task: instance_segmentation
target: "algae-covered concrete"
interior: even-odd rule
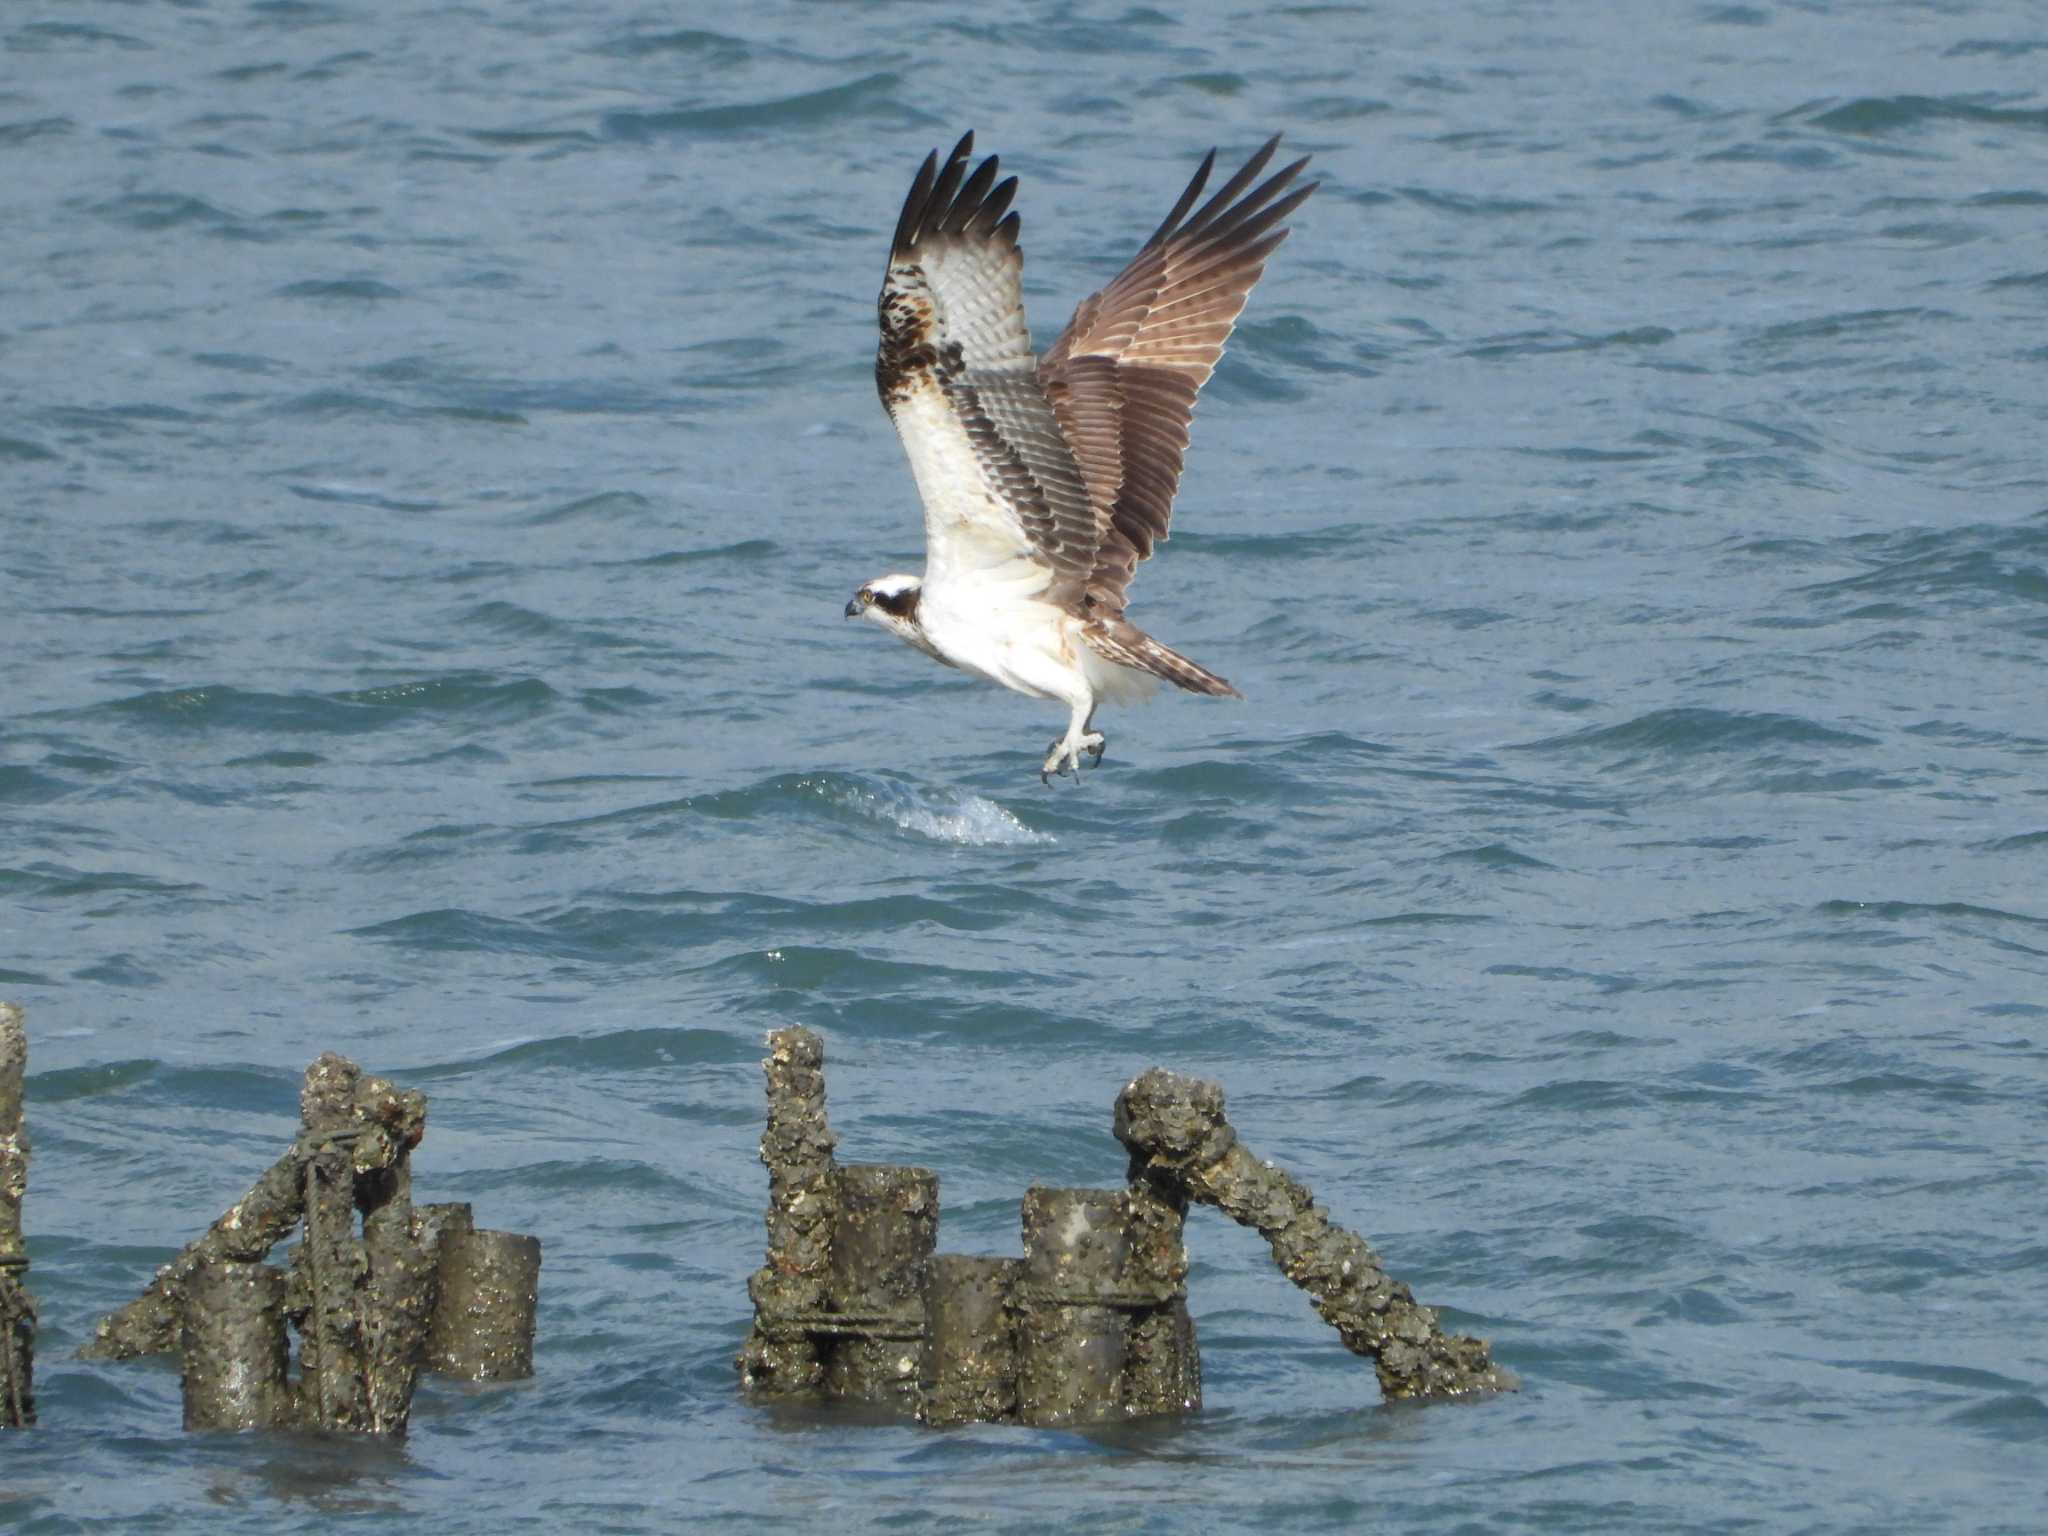
[[[1135,1178],[1125,1195],[1128,1248],[1122,1287],[1141,1303],[1130,1316],[1125,1369],[1120,1388],[1120,1408],[1126,1418],[1193,1412],[1201,1408],[1201,1368],[1194,1323],[1187,1306],[1186,1285],[1189,1263],[1183,1239],[1186,1199],[1181,1190]]]
[[[1355,1352],[1373,1359],[1385,1398],[1444,1398],[1514,1388],[1513,1375],[1492,1363],[1485,1341],[1444,1333],[1435,1314],[1388,1274],[1363,1239],[1331,1223],[1304,1186],[1239,1145],[1218,1085],[1155,1068],[1128,1085],[1116,1102],[1114,1130],[1131,1155],[1124,1190],[1031,1188],[1022,1200],[1023,1260],[934,1254],[939,1210],[937,1177],[919,1168],[835,1164],[825,1108],[822,1041],[799,1027],[771,1034],[767,1059],[768,1123],[760,1154],[771,1175],[768,1261],[749,1281],[756,1321],[736,1362],[747,1387],[911,1407],[928,1426],[1009,1420],[1054,1427],[1197,1410],[1203,1398],[1196,1330],[1186,1300],[1185,1212],[1192,1200],[1213,1205],[1265,1235],[1277,1264]]]
[[[1265,1236],[1281,1272],[1309,1295],[1314,1306],[1352,1351],[1373,1360],[1384,1397],[1391,1399],[1455,1397],[1514,1388],[1513,1374],[1493,1364],[1484,1340],[1443,1333],[1434,1310],[1417,1303],[1407,1285],[1390,1278],[1365,1240],[1331,1222],[1304,1185],[1249,1153],[1225,1118],[1223,1090],[1216,1084],[1155,1068],[1127,1085],[1115,1103],[1115,1133],[1132,1154],[1132,1177],[1216,1207]]]
[[[530,1376],[540,1250],[537,1238],[475,1231],[468,1205],[412,1206],[411,1152],[425,1133],[426,1099],[329,1052],[308,1067],[301,1093],[301,1131],[291,1150],[202,1236],[159,1272],[140,1297],[100,1323],[86,1355],[120,1359],[183,1347],[188,1425],[197,1428],[299,1427],[397,1436],[405,1433],[418,1372],[434,1366],[474,1379]],[[306,1231],[283,1273],[261,1263],[271,1248],[302,1220]],[[299,1332],[299,1381],[287,1380],[285,1319]],[[429,1332],[436,1332],[443,1354],[429,1357]]]
[[[250,1260],[216,1259],[199,1266],[184,1289],[181,1343],[184,1428],[193,1431],[235,1431],[291,1425],[298,1417],[295,1395],[288,1378],[289,1350],[285,1318],[285,1274],[273,1265]]]
[[[487,1230],[443,1231],[439,1245],[438,1293],[427,1344],[427,1357],[434,1371],[474,1381],[523,1379],[533,1374],[533,1344],[542,1253],[539,1239],[530,1235]]]
[[[824,1387],[833,1397],[880,1403],[912,1412],[922,1349],[924,1317],[922,1294],[926,1264],[935,1250],[939,1215],[938,1177],[928,1169],[883,1165],[839,1166],[833,1177],[835,1211],[827,1289],[829,1341],[825,1354]]]
[[[0,1428],[24,1428],[34,1424],[36,1415],[33,1388],[33,1349],[36,1307],[21,1278],[29,1267],[20,1213],[25,1199],[30,1148],[24,1121],[23,1096],[27,1049],[24,1013],[18,1006],[0,1001]]]
[[[754,1324],[735,1362],[746,1388],[773,1393],[814,1391],[824,1383],[824,1352],[818,1336],[806,1330],[800,1320],[826,1309],[835,1211],[833,1137],[826,1119],[823,1042],[813,1031],[796,1026],[770,1034],[764,1068],[767,1093],[767,1127],[760,1145],[760,1158],[769,1171],[770,1195],[766,1261],[749,1279],[748,1290],[756,1310]]]
[[[1025,1423],[1057,1427],[1099,1420],[1116,1414],[1128,1344],[1127,1319],[1116,1297],[1130,1248],[1126,1206],[1122,1191],[1033,1187],[1023,1196],[1022,1215],[1025,1256],[1018,1300],[1018,1416]]]
[[[317,1427],[345,1431],[367,1428],[364,1373],[360,1365],[359,1317],[354,1298],[368,1272],[367,1254],[355,1231],[355,1173],[352,1156],[354,1091],[361,1075],[353,1063],[327,1052],[308,1068],[301,1093],[303,1206],[306,1234],[297,1257],[304,1285],[305,1312],[301,1327],[300,1359],[303,1418]]]
[[[937,1253],[927,1264],[924,1288],[924,1336],[917,1413],[922,1421],[935,1427],[1012,1419],[1017,1413],[1017,1360],[1015,1294],[1024,1267],[1019,1259]]]
[[[215,1259],[262,1260],[306,1215],[307,1168],[317,1160],[323,1168],[320,1185],[340,1201],[343,1172],[347,1173],[349,1211],[354,1211],[354,1176],[392,1167],[423,1135],[426,1103],[421,1095],[397,1090],[383,1078],[364,1078],[353,1064],[329,1052],[310,1065],[301,1097],[302,1131],[295,1144],[197,1239],[161,1269],[140,1296],[96,1325],[94,1336],[79,1353],[86,1358],[124,1359],[178,1348],[183,1291],[198,1267]],[[334,1279],[354,1261],[337,1254],[330,1263]]]

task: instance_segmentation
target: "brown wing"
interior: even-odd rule
[[[1192,408],[1269,257],[1290,231],[1278,225],[1317,189],[1314,182],[1281,195],[1308,162],[1298,159],[1252,188],[1279,146],[1278,134],[1192,216],[1215,161],[1212,149],[1166,219],[1117,278],[1078,307],[1066,331],[1038,364],[1038,376],[1084,478],[1096,519],[1098,551],[1083,590],[1070,594],[1075,608],[1099,616],[1120,616],[1135,567],[1166,537],[1188,442]]]

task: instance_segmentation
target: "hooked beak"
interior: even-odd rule
[[[865,606],[858,594],[856,597],[849,601],[844,611],[845,618],[859,617]]]

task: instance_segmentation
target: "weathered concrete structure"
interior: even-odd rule
[[[308,1067],[301,1092],[301,1132],[291,1148],[201,1236],[161,1269],[137,1299],[100,1322],[83,1356],[116,1359],[177,1350],[184,1356],[185,1424],[194,1430],[292,1427],[403,1436],[419,1371],[431,1368],[474,1380],[530,1376],[540,1245],[532,1236],[475,1231],[467,1205],[413,1206],[410,1157],[425,1132],[426,1100],[329,1052]],[[273,1247],[300,1224],[305,1234],[282,1271],[265,1262]],[[287,1323],[299,1333],[299,1375],[289,1379]]]
[[[22,1104],[27,1050],[24,1014],[18,1006],[0,1001],[0,1430],[34,1425],[33,1359],[36,1307],[22,1280],[29,1264],[23,1233],[21,1211],[26,1192],[29,1149]]]
[[[771,1034],[767,1061],[768,1127],[760,1153],[771,1174],[767,1261],[749,1282],[756,1320],[736,1363],[746,1388],[762,1393],[813,1394],[898,1407],[935,1426],[1003,1420],[1055,1427],[1200,1409],[1202,1368],[1186,1296],[1185,1212],[1191,1202],[1213,1205],[1265,1236],[1281,1271],[1304,1290],[1350,1349],[1373,1360],[1384,1398],[1446,1398],[1513,1389],[1514,1377],[1493,1363],[1484,1341],[1442,1333],[1435,1314],[1388,1274],[1363,1239],[1331,1223],[1302,1184],[1247,1152],[1224,1117],[1220,1086],[1155,1068],[1127,1085],[1116,1101],[1114,1130],[1130,1154],[1126,1189],[1030,1189],[1023,1198],[1023,1260],[937,1254],[938,1178],[926,1169],[836,1165],[825,1110],[822,1041],[800,1027]]]

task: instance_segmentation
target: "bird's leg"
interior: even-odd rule
[[[1074,706],[1066,735],[1051,744],[1050,752],[1042,767],[1041,780],[1048,784],[1054,774],[1064,775],[1071,770],[1078,784],[1080,776],[1080,757],[1083,750],[1097,750],[1095,746],[1101,739],[1098,733],[1089,733],[1086,728],[1093,711],[1093,700],[1086,700]]]
[[[1080,745],[1092,755],[1092,766],[1099,767],[1106,747],[1106,737],[1100,732],[1092,729],[1092,723],[1094,710],[1091,706],[1087,719],[1083,721]]]

